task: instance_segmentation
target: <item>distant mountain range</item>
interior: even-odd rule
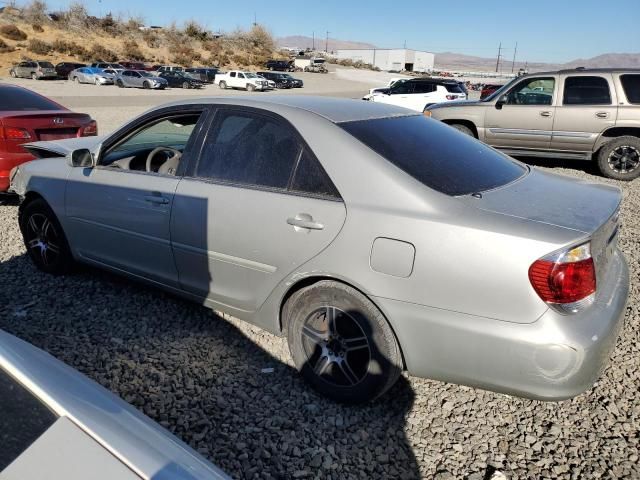
[[[565,63],[526,62],[526,68],[531,72],[564,68],[586,67],[597,68],[623,67],[630,68],[640,68],[640,53],[608,53],[585,59],[578,59]],[[496,63],[496,58],[486,58],[449,52],[435,53],[435,69],[485,71],[495,71]],[[278,37],[277,42],[280,47],[287,47],[304,49],[313,48],[314,42],[313,37],[301,36]],[[373,44],[362,42],[341,40],[329,38],[328,46],[329,51],[340,49],[367,49],[376,48]],[[507,58],[502,58],[500,70],[508,73],[512,68],[512,62]],[[326,39],[317,37],[315,41],[316,50],[325,50]],[[513,68],[514,72],[525,67],[525,62],[517,61]]]

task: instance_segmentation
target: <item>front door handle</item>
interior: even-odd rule
[[[160,195],[145,195],[144,200],[150,203],[155,204],[161,205],[169,203],[169,199]]]
[[[609,113],[607,112],[598,112],[594,115],[598,118],[607,118],[609,117]]]
[[[543,111],[539,113],[541,114],[540,115],[544,117],[551,117],[552,113],[549,111]]]
[[[295,217],[291,217],[287,219],[287,224],[295,227],[296,231],[300,231],[298,229],[320,230],[324,229],[324,225],[315,221],[311,215],[305,213],[301,213],[296,215]]]

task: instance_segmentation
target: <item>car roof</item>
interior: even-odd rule
[[[551,71],[535,72],[522,76],[524,77],[546,75],[562,74],[581,73],[636,73],[636,74],[640,73],[640,68],[622,68],[624,67],[616,68],[587,68],[579,67],[572,69],[566,69]]]
[[[170,106],[194,104],[218,104],[244,106],[269,109],[269,105],[280,106],[306,111],[321,116],[334,123],[368,120],[381,118],[420,115],[417,112],[393,105],[352,99],[314,96],[290,95],[275,95],[261,98],[223,97],[208,97],[174,102],[163,106]]]

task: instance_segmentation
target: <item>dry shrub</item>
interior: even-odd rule
[[[93,60],[107,62],[116,62],[118,59],[118,55],[114,52],[101,45],[97,44],[93,44],[88,54],[89,58],[85,57],[82,59],[86,61]]]
[[[119,22],[115,19],[111,13],[109,13],[99,21],[99,27],[107,33],[114,34],[118,33],[119,29]]]
[[[189,20],[185,25],[183,31],[186,36],[192,39],[201,41],[205,41],[208,39],[208,35],[207,30],[194,20]]]
[[[64,13],[63,20],[67,27],[75,29],[84,29],[90,27],[92,23],[90,20],[88,12],[84,4],[77,2],[72,2]]]
[[[177,64],[184,66],[190,66],[195,62],[199,62],[202,57],[200,53],[195,51],[191,46],[184,44],[173,44],[169,46],[169,51],[172,55],[170,61]]]
[[[73,42],[57,39],[51,45],[53,51],[64,54],[79,57],[88,54],[85,48]]]
[[[36,39],[31,39],[27,45],[27,50],[40,55],[46,55],[52,52],[52,46],[46,42]]]
[[[141,29],[140,28],[144,26],[144,18],[140,17],[130,17],[127,21],[126,23],[122,24],[122,28],[127,31],[133,32],[137,32]]]
[[[10,24],[0,26],[0,35],[11,40],[18,41],[22,41],[27,39],[27,34],[14,25]]]
[[[4,40],[0,39],[0,53],[8,53],[14,51],[15,49],[4,42]]]
[[[44,28],[39,24],[38,25],[37,23],[32,25],[32,30],[37,33],[42,33],[44,32]]]
[[[161,42],[159,36],[155,31],[150,30],[146,30],[142,32],[142,38],[149,48],[156,48],[160,47]]]
[[[122,50],[123,56],[131,60],[136,61],[146,61],[146,57],[139,47],[136,41],[132,39],[128,39],[124,41]]]
[[[22,9],[22,15],[23,18],[30,23],[35,24],[41,24],[46,23],[49,19],[47,12],[47,5],[44,1],[38,0],[34,0]]]

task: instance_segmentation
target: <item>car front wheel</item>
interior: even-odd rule
[[[283,308],[283,318],[286,323],[289,348],[296,367],[311,386],[321,394],[336,401],[346,403],[360,403],[373,400],[387,391],[398,379],[402,369],[401,353],[393,332],[381,312],[360,292],[342,283],[333,281],[321,281],[294,293]]]
[[[54,213],[44,200],[38,199],[29,203],[20,214],[19,223],[27,251],[29,256],[38,269],[50,274],[59,275],[66,273],[70,270],[73,264],[73,259],[63,230]]]
[[[633,136],[623,136],[614,139],[605,144],[600,150],[597,156],[597,161],[600,172],[606,177],[619,180],[630,181],[640,176],[640,138]]]

